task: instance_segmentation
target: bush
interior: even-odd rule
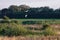
[[[43,27],[40,29],[44,30],[50,26],[47,24],[43,24]]]
[[[9,19],[9,17],[5,16],[4,15],[3,19],[8,21]]]
[[[44,32],[43,32],[45,36],[50,35],[56,35],[56,32],[51,28],[46,28],[48,29],[44,30]]]
[[[11,23],[14,23],[19,24],[19,21],[17,20],[11,20]]]
[[[16,35],[14,36],[21,35],[25,35],[27,32],[27,30],[23,27],[20,25],[14,23],[10,23],[8,24],[1,24],[0,27],[0,35],[4,35],[11,36]]]
[[[23,21],[22,24],[41,24],[41,22],[39,21]]]
[[[56,35],[56,30],[48,25],[47,24],[43,32],[43,35],[47,36],[48,35]]]

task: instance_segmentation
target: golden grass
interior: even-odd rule
[[[41,36],[43,37],[38,36],[34,36],[30,37],[26,36],[20,36],[14,37],[16,36],[11,37],[3,36],[5,37],[1,36],[0,39],[1,40],[60,40],[60,36],[45,36],[47,37]]]

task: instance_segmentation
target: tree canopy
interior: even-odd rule
[[[43,7],[36,7],[36,8],[28,6],[29,5],[22,5],[18,6],[16,5],[12,5],[7,8],[3,8],[5,9],[0,10],[0,18],[4,18],[2,17],[6,16],[10,18],[43,18],[41,19],[45,18],[43,19],[51,18],[56,19],[60,19],[60,9],[55,9],[54,11],[54,9],[47,6]],[[27,15],[27,17],[24,16]]]

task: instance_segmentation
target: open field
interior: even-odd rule
[[[2,37],[0,37],[0,40],[60,40],[60,28],[59,28],[59,31],[58,32],[56,32],[58,30],[54,29],[56,25],[58,25],[58,27],[60,27],[60,19],[8,19],[12,21],[9,21],[7,20],[7,21],[5,20],[2,23],[0,23],[0,28],[1,28],[0,32],[2,32],[1,35],[5,34],[4,35],[8,35],[9,36],[11,35],[12,37],[6,37],[6,36],[2,36]],[[41,28],[41,29],[39,29],[42,26],[43,27],[44,24],[48,23],[48,24],[53,24],[53,25],[46,26],[46,28],[44,29]],[[22,22],[25,22],[28,21],[26,25],[22,24]],[[28,29],[28,26],[30,28],[32,27],[32,29],[30,30]],[[18,36],[12,36],[12,35],[18,35]],[[54,28],[52,28],[50,26],[53,26]],[[24,28],[24,27],[27,27],[27,29]],[[15,23],[16,20],[18,21]],[[56,35],[55,35],[55,32],[56,32]],[[25,35],[25,36],[22,36],[22,35]],[[36,23],[35,25],[34,23]],[[24,32],[25,34],[23,34]],[[36,36],[34,36],[35,34]],[[20,22],[18,23],[18,22]],[[33,23],[31,24],[31,23]],[[38,23],[40,23],[38,24]],[[29,32],[29,31],[31,31]],[[58,33],[59,32],[59,34]],[[22,33],[20,34],[20,33]],[[19,36],[19,35],[21,35]],[[51,35],[49,36],[49,35]],[[14,20],[15,20],[15,21]],[[29,23],[30,23],[30,24]],[[54,24],[55,24],[55,25]],[[58,29],[58,28],[57,29]],[[53,30],[53,31],[52,30]],[[22,34],[22,35],[21,34]],[[28,35],[27,35],[28,34]],[[57,35],[57,36],[56,36]],[[59,35],[59,36],[58,36]]]
[[[12,20],[16,20],[20,21],[20,23],[21,25],[23,21],[37,21],[41,23],[41,24],[44,23],[55,24],[60,24],[60,19],[14,19]]]
[[[21,24],[23,23],[21,22],[28,21],[33,21],[36,22],[34,21],[39,22],[42,24],[44,23],[55,24],[60,24],[60,19],[9,19],[12,20],[16,20]],[[2,20],[1,18],[0,21]]]

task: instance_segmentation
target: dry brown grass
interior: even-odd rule
[[[60,36],[45,36],[47,37],[41,36],[43,37],[37,36],[30,37],[26,36],[20,36],[14,37],[16,36],[12,37],[8,37],[6,36],[4,37],[0,37],[0,40],[60,40]]]

